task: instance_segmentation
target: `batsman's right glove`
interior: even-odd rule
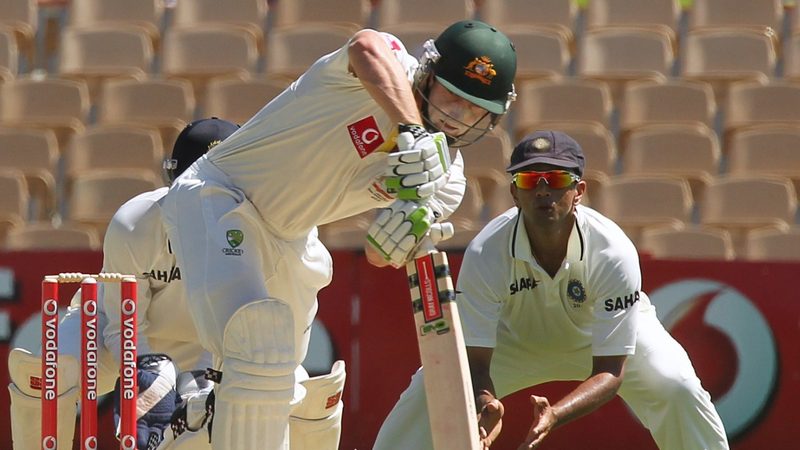
[[[369,228],[367,238],[368,242],[381,253],[385,260],[397,268],[402,266],[415,257],[416,251],[422,242],[430,236],[432,244],[453,236],[452,223],[435,223],[434,213],[430,206],[406,200],[397,200],[387,208],[383,209]]]
[[[430,197],[446,183],[445,173],[448,169],[450,157],[446,139],[443,133],[430,134],[423,126],[414,124],[410,125],[401,124],[398,128],[399,132],[397,140],[398,151],[391,153],[388,159],[388,165],[383,182],[387,192],[394,195],[401,200],[420,200]]]

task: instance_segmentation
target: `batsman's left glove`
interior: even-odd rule
[[[170,426],[170,421],[174,411],[180,401],[176,391],[177,368],[168,356],[161,354],[147,354],[137,357],[137,377],[139,390],[136,407],[137,411],[137,439],[136,446],[137,450],[155,450],[163,438],[164,430]],[[118,379],[115,386],[114,395],[114,418],[117,436],[120,436],[120,380]]]

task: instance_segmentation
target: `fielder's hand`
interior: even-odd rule
[[[479,430],[482,447],[485,450],[489,449],[501,432],[502,426],[502,418],[504,414],[504,406],[501,401],[487,393],[492,399],[483,404],[478,414]]]
[[[137,438],[136,449],[141,450],[148,450],[155,449],[163,438],[163,432],[170,424],[170,420],[179,400],[176,391],[176,384],[177,370],[170,358],[162,354],[147,354],[139,356],[137,363],[138,372],[137,374],[139,391],[137,401]],[[114,394],[114,418],[117,431],[120,425],[120,383],[119,378],[116,383]]]
[[[416,250],[425,239],[431,239],[431,244],[452,237],[453,233],[452,223],[435,224],[433,211],[427,206],[414,202],[402,200],[397,200],[387,208],[381,211],[369,229],[367,238],[368,242],[382,254],[385,260],[395,267],[401,267],[415,256]]]
[[[384,184],[386,191],[397,196],[400,200],[420,200],[430,197],[446,183],[445,173],[449,165],[449,152],[445,136],[441,133],[432,134],[419,125],[406,125],[400,124],[397,142],[398,151],[390,154],[388,160],[388,165],[385,175]]]

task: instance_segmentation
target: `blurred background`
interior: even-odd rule
[[[135,195],[164,185],[160,165],[183,126],[196,118],[215,116],[242,124],[322,55],[341,47],[354,31],[367,26],[397,35],[412,53],[455,20],[478,18],[502,29],[515,43],[518,52],[517,103],[490,136],[463,150],[469,182],[466,198],[453,218],[457,236],[441,245],[460,261],[460,252],[489,219],[512,206],[505,167],[515,142],[535,129],[559,129],[573,136],[586,151],[588,192],[584,202],[621,224],[642,255],[645,288],[683,296],[701,311],[676,318],[671,329],[692,354],[702,378],[716,380],[716,392],[732,412],[748,403],[748,411],[726,421],[736,449],[792,448],[789,411],[781,406],[800,399],[798,356],[782,360],[800,338],[800,297],[792,290],[800,259],[797,189],[800,184],[800,12],[793,1],[757,0],[170,0],[0,0],[0,355],[4,362],[12,339],[38,308],[38,281],[45,272],[98,270],[105,227],[118,206]],[[320,227],[321,238],[333,251],[337,266],[334,284],[321,293],[320,315],[335,356],[347,359],[350,374],[342,448],[370,448],[378,426],[418,363],[401,273],[368,268],[360,252],[370,213]],[[655,448],[621,403],[573,425],[543,448]],[[729,294],[753,307],[752,322],[709,326],[713,301],[730,301]],[[768,337],[758,351],[776,358],[752,362],[743,351],[738,337],[760,322]],[[375,320],[396,309],[397,327],[374,327]],[[524,434],[524,419],[506,426],[508,436]],[[584,435],[606,439],[609,445],[574,443]],[[756,385],[732,403],[739,382]],[[725,336],[723,347],[708,347],[709,334]],[[0,448],[10,448],[10,432],[1,432]],[[749,363],[760,376],[742,381]],[[721,367],[701,361],[721,355],[725,362]],[[396,378],[375,379],[375,373],[394,372]],[[7,430],[7,411],[0,411],[0,424]],[[497,448],[515,448],[511,436]]]

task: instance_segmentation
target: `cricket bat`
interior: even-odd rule
[[[431,246],[427,253],[406,264],[419,349],[424,372],[424,383],[434,446],[434,450],[481,450],[473,390],[464,340],[455,297],[455,293],[446,253],[437,251]]]

